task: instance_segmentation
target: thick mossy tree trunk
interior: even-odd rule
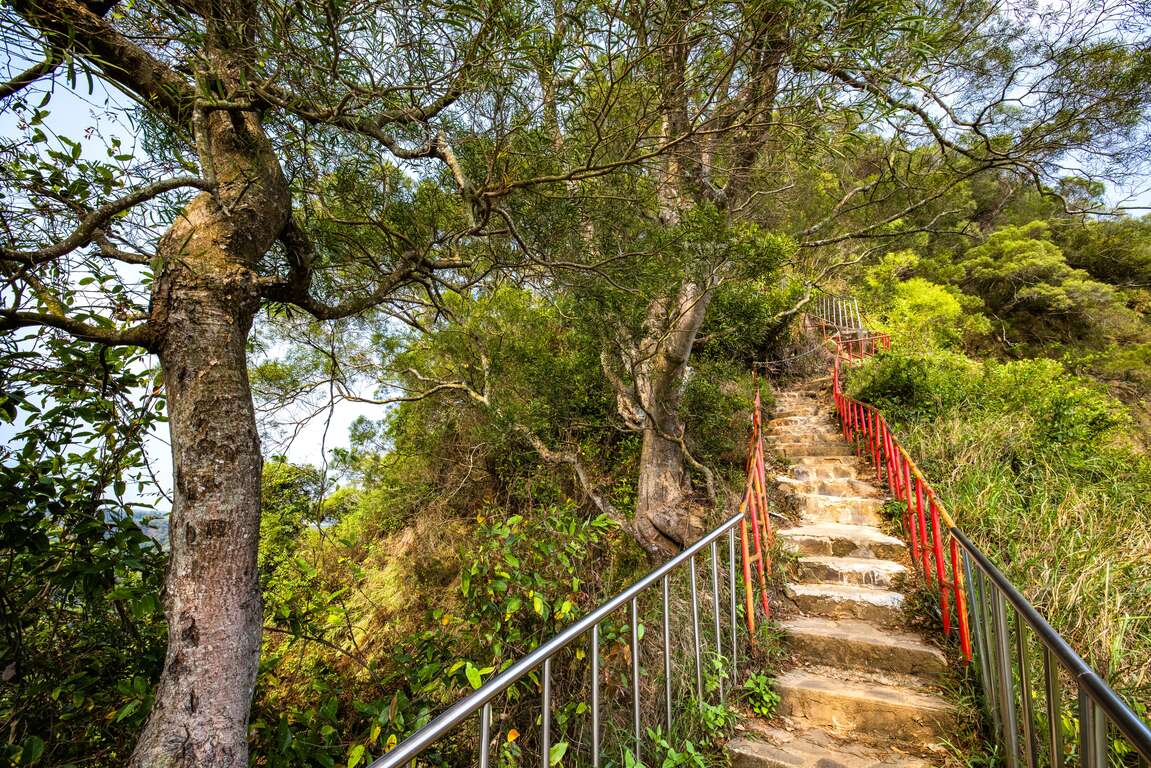
[[[291,211],[288,187],[256,113],[218,111],[206,117],[205,163],[216,171],[217,192],[196,197],[159,244],[158,255],[163,264],[152,296],[152,315],[163,332],[158,351],[164,378],[170,421],[175,493],[170,522],[170,562],[164,601],[169,630],[167,653],[154,707],[129,764],[138,768],[184,766],[240,768],[247,765],[247,724],[257,670],[263,618],[257,563],[262,459],[246,365],[247,338],[261,299],[256,264],[284,229]]]

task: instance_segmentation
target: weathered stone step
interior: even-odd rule
[[[834,420],[831,417],[831,410],[818,413],[808,413],[802,416],[779,416],[768,419],[768,426],[772,427],[785,426],[793,424],[834,424]]]
[[[781,623],[787,638],[794,650],[810,663],[841,667],[915,675],[936,676],[944,672],[947,666],[946,659],[940,650],[926,643],[916,635],[880,627],[861,620],[797,616]]]
[[[855,478],[859,477],[861,473],[860,466],[854,461],[847,457],[798,457],[792,460],[791,475],[799,480],[814,479]]]
[[[842,440],[842,434],[835,426],[820,422],[813,424],[794,424],[775,427],[768,430],[768,434],[782,441],[795,441],[806,436],[818,436],[824,440]]]
[[[881,522],[879,513],[885,503],[882,499],[870,497],[840,496],[806,493],[795,493],[794,497],[802,504],[804,519],[814,522],[832,522],[846,524],[876,525]]]
[[[859,682],[798,669],[780,676],[777,681],[781,714],[805,719],[813,725],[831,728],[840,733],[849,733],[906,742],[918,741],[923,742],[953,735],[956,724],[956,709],[939,696],[907,687],[868,682]]]
[[[809,397],[798,398],[790,398],[777,401],[776,409],[800,408],[809,407],[817,407],[823,409],[830,409],[829,402],[821,398]]]
[[[801,557],[798,564],[798,575],[801,582],[814,583],[834,583],[851,584],[884,588],[890,588],[897,577],[907,572],[906,568],[899,563],[890,560],[867,557],[843,557],[819,555]]]
[[[805,427],[816,426],[837,428],[840,426],[829,411],[814,414],[773,418],[767,424],[772,429],[783,429],[795,427]]]
[[[770,446],[786,456],[794,458],[811,457],[849,456],[855,454],[852,448],[845,443],[804,441],[806,442],[777,442]]]
[[[803,405],[787,406],[777,409],[773,415],[773,419],[796,417],[809,417],[831,412],[826,406],[814,404],[809,405]]]
[[[899,558],[905,550],[905,546],[900,539],[885,534],[876,527],[833,523],[822,523],[794,527],[778,530],[777,535],[793,550],[806,555],[828,555],[846,557],[864,557]]]
[[[872,621],[884,624],[896,624],[901,621],[904,596],[900,593],[880,588],[856,585],[824,583],[787,583],[784,591],[803,614],[831,618],[851,618]]]
[[[733,739],[726,745],[732,768],[928,768],[931,764],[919,758],[892,750],[868,746],[855,741],[838,740],[822,729],[812,728],[793,732],[765,726],[753,733]]]
[[[777,476],[776,480],[781,490],[787,492],[836,496],[845,496],[877,498],[883,494],[874,484],[866,480],[861,480],[849,477],[835,478],[810,478],[800,479],[784,476]]]

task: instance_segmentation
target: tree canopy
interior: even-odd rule
[[[1148,224],[1107,206],[1105,194],[1147,172],[1151,28],[1141,3],[1013,3],[895,0],[874,3],[660,2],[344,0],[340,2],[11,0],[0,9],[9,64],[0,98],[9,128],[0,143],[0,411],[16,438],[3,457],[4,676],[29,683],[0,697],[0,714],[22,763],[90,761],[139,766],[358,761],[379,748],[383,721],[401,736],[456,689],[431,677],[463,681],[506,660],[507,647],[481,661],[487,636],[413,637],[398,623],[396,578],[423,580],[444,591],[454,578],[498,581],[509,556],[531,562],[519,595],[452,591],[453,604],[492,636],[517,616],[517,650],[590,599],[576,566],[606,550],[618,566],[593,586],[606,591],[642,561],[685,545],[729,500],[753,364],[803,359],[794,324],[816,293],[855,285],[881,323],[922,349],[1054,357],[1129,389],[1147,388]],[[269,439],[295,408],[314,413],[343,400],[381,408],[322,469],[291,466]],[[162,422],[170,437],[174,481],[159,548],[129,488],[150,485],[143,441]],[[430,513],[478,524],[483,544],[461,555],[432,546],[421,561],[397,542],[405,530],[426,532]],[[89,667],[66,666],[69,684],[50,688],[60,656],[50,640],[61,625],[75,648],[123,632],[132,642],[91,656]],[[110,120],[79,126],[54,113],[53,93],[91,94],[97,86],[111,90]],[[475,656],[404,680],[401,670],[450,652]],[[363,644],[372,622],[385,623],[402,653]],[[347,674],[372,681],[371,702],[337,691]],[[324,691],[315,707],[301,703],[309,674]],[[538,551],[523,539],[527,528],[555,538]],[[307,649],[294,673],[286,671],[291,649]],[[354,760],[336,727],[356,733]]]

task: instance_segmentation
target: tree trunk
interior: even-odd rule
[[[653,427],[643,430],[636,507],[636,530],[642,544],[650,551],[676,549],[689,542],[691,534],[685,502],[688,486],[683,451],[677,440],[670,440]]]
[[[690,485],[685,465],[687,460],[682,442],[683,426],[679,413],[690,357],[696,337],[715,289],[688,282],[680,287],[673,301],[655,301],[649,308],[644,340],[638,347],[634,396],[643,415],[641,458],[637,488],[636,528],[641,544],[650,552],[673,550],[688,544],[693,537],[688,500]]]
[[[132,768],[247,768],[247,720],[257,672],[263,617],[257,566],[262,461],[246,364],[247,337],[261,300],[256,264],[284,230],[290,214],[290,191],[255,112],[215,112],[206,118],[200,161],[214,170],[218,189],[194,198],[161,241],[156,252],[162,265],[152,296],[152,320],[161,330],[158,352],[164,377],[172,443],[175,495],[169,525],[170,561],[164,590],[169,645],[155,703],[128,765]]]
[[[175,766],[246,766],[248,713],[256,676],[262,624],[262,603],[256,568],[260,509],[261,456],[246,368],[246,340],[258,302],[251,273],[239,268],[200,276],[182,268],[172,281],[166,340],[160,354],[168,400],[176,493],[169,528],[171,555],[165,595],[169,635],[166,661],[151,715],[130,764],[144,768]]]

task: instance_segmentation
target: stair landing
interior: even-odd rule
[[[941,763],[939,743],[956,733],[957,709],[938,693],[937,682],[947,666],[943,653],[905,625],[900,585],[909,568],[905,544],[880,530],[884,490],[869,479],[875,477],[839,433],[829,393],[809,385],[778,394],[776,417],[769,421],[768,444],[791,461],[790,474],[776,478],[779,489],[793,499],[800,515],[797,525],[778,531],[779,538],[799,556],[793,582],[786,585],[788,616],[781,622],[794,664],[776,679],[781,705],[773,722],[744,722],[742,735],[727,744],[734,768],[918,768]]]

